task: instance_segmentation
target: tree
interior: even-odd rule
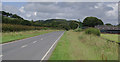
[[[69,24],[70,28],[72,29],[76,29],[79,25],[79,23],[78,23],[73,20],[71,20]]]
[[[107,23],[104,25],[112,26],[112,24],[108,23]]]
[[[82,21],[81,23],[80,19],[78,19],[79,23],[79,28],[82,28]]]
[[[120,24],[116,25],[120,27]]]
[[[30,26],[31,24],[31,22],[27,20],[21,20],[21,24],[20,22],[21,25],[26,25]]]
[[[83,24],[84,26],[93,27],[97,25],[103,25],[104,24],[101,19],[95,18],[97,17],[86,17],[83,22]]]
[[[15,14],[10,17],[14,18],[23,19],[23,18]]]

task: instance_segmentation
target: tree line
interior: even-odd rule
[[[54,19],[40,20],[32,21],[34,20],[29,21],[31,20],[26,20],[16,14],[8,13],[10,12],[0,11],[0,13],[2,16],[2,22],[3,24],[7,24],[22,25],[28,26],[43,27],[54,28],[61,29],[70,30],[71,29],[75,29],[79,27],[81,28],[82,27],[93,27],[97,25],[104,25],[103,21],[102,20],[97,18],[98,17],[91,17],[93,16],[89,17],[86,17],[83,21],[82,23],[79,19],[79,21],[75,20],[71,20],[61,19]],[[113,25],[109,23],[108,23],[105,25]]]
[[[35,20],[37,21],[30,20],[32,21],[26,20],[16,14],[8,13],[10,12],[1,11],[2,17],[2,23],[5,24],[9,24],[22,25],[32,26],[43,27],[51,27],[49,28],[53,27],[51,28],[63,29],[67,30],[72,29],[76,29],[78,26],[78,24],[82,24],[82,23],[75,20],[71,20],[61,19],[54,19],[40,20]]]

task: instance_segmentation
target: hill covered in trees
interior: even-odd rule
[[[4,25],[9,24],[8,28],[9,27],[11,23],[13,27],[14,24],[14,26],[17,25],[31,26],[38,27],[45,27],[57,29],[63,29],[67,30],[71,29],[75,29],[79,26],[78,25],[82,26],[82,22],[79,22],[75,20],[71,20],[61,19],[54,19],[40,20],[33,21],[32,19],[32,21],[26,20],[16,14],[9,13],[9,12],[2,11],[0,12],[2,16],[2,22]],[[4,28],[7,27],[6,25]]]
[[[39,30],[42,28],[43,28],[47,29],[45,28],[60,29],[67,30],[79,28],[80,26],[80,28],[83,27],[94,27],[98,25],[104,25],[103,21],[102,20],[97,18],[98,17],[91,17],[93,16],[89,17],[86,17],[83,21],[82,23],[78,18],[79,21],[75,20],[60,19],[53,19],[39,20],[26,20],[20,16],[16,15],[18,14],[13,14],[8,12],[2,11],[0,11],[0,16],[2,16],[2,24],[3,22],[2,26],[3,24],[2,30],[4,31],[15,31],[28,30],[32,30],[30,29],[34,30],[38,29],[36,30],[40,29]],[[28,29],[26,28],[22,28],[23,26],[26,27],[33,27]],[[104,24],[107,25],[111,25],[114,26],[112,24]],[[17,26],[17,29],[15,29],[15,26]],[[120,26],[120,24],[118,25],[116,26]],[[9,30],[8,29],[9,27]]]

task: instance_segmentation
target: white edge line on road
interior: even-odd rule
[[[0,59],[2,56],[4,55],[0,55]]]
[[[64,33],[64,31],[59,37],[53,44],[43,57],[40,62],[43,62],[41,61],[45,59],[45,58],[53,47],[61,37]]]
[[[43,40],[43,38],[40,39]]]

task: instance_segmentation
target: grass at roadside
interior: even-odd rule
[[[78,32],[68,31],[64,33],[64,34],[59,41],[49,60],[117,60],[118,58],[118,45],[116,43],[108,42],[100,37],[92,35],[87,35],[82,32]]]
[[[47,33],[55,31],[56,30],[29,30],[31,31],[27,31],[13,32],[8,32],[2,33],[2,43],[10,42],[16,40],[22,39],[35,36]]]
[[[118,39],[119,35],[117,34],[101,34],[101,37],[105,38],[112,41],[119,42],[120,42]]]

